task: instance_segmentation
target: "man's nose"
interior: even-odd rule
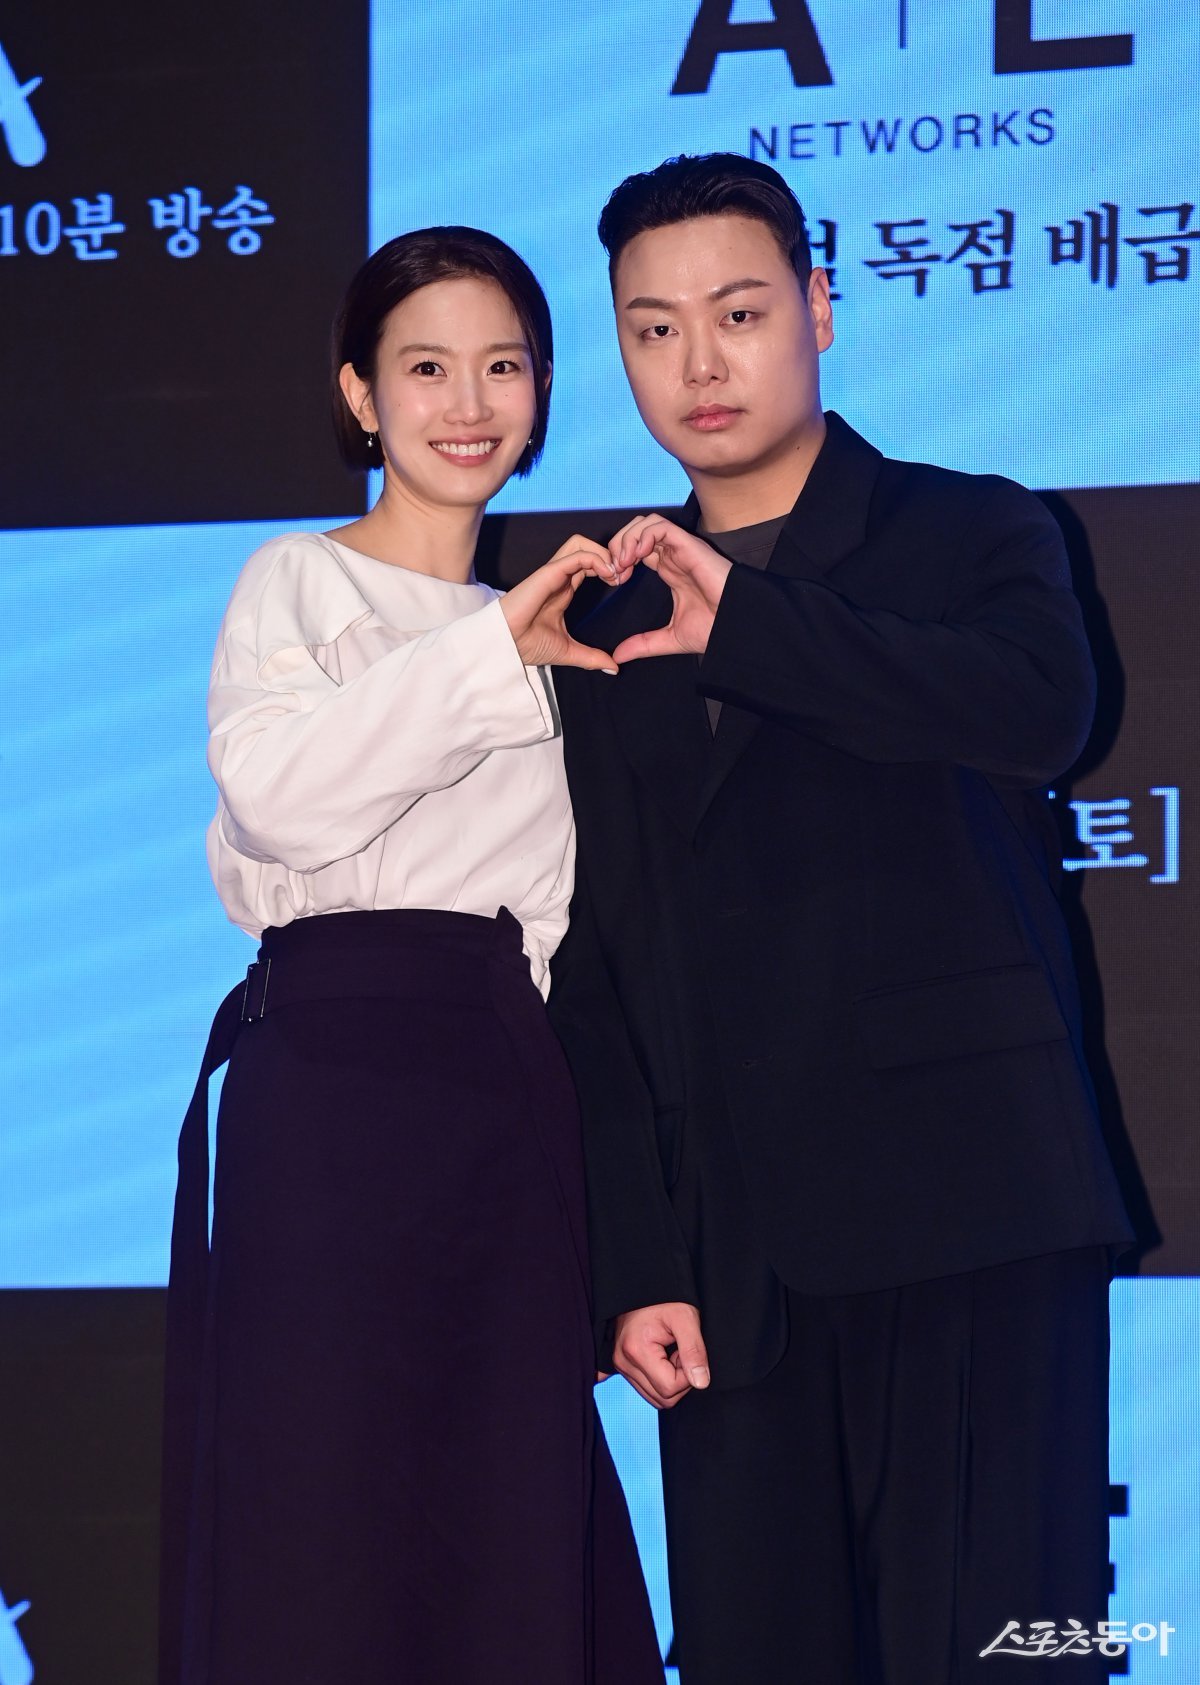
[[[727,370],[719,344],[713,335],[705,333],[691,336],[686,340],[683,375],[687,384],[708,384],[726,379]]]

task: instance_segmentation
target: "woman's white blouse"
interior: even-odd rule
[[[550,673],[524,667],[491,587],[449,582],[363,556],[322,534],[295,534],[269,541],[250,557],[235,587],[218,638],[209,691],[209,764],[221,796],[208,835],[209,868],[229,918],[252,935],[302,916],[379,908],[443,909],[492,916],[505,905],[521,923],[534,981],[546,993],[549,961],[563,935],[573,883],[574,832]]]

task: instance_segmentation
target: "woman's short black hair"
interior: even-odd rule
[[[341,391],[338,372],[348,362],[363,380],[375,379],[377,350],[387,316],[404,299],[422,287],[443,280],[474,277],[495,281],[512,305],[531,355],[536,411],[531,439],[513,471],[518,475],[527,475],[541,454],[546,439],[553,354],[552,327],[548,304],[539,282],[520,256],[495,235],[469,227],[450,225],[412,231],[388,241],[363,264],[350,283],[334,322],[332,338],[332,398],[334,430],[343,459],[352,468],[380,468],[383,458],[377,441],[372,445]]]
[[[812,272],[811,254],[802,207],[781,174],[766,164],[732,152],[671,157],[652,170],[627,177],[611,194],[599,218],[598,235],[609,256],[610,281],[614,279],[618,257],[631,240],[643,232],[706,216],[737,214],[758,220],[768,228],[805,289]]]

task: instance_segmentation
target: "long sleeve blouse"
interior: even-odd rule
[[[249,559],[233,591],[218,638],[209,690],[209,764],[220,794],[208,837],[209,868],[229,918],[252,935],[301,917],[351,910],[433,908],[493,916],[505,905],[521,923],[534,982],[546,993],[549,961],[565,930],[573,884],[574,831],[550,675],[523,665],[492,588],[446,581],[369,558],[324,535],[292,534],[267,542]]]

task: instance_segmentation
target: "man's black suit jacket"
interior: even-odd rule
[[[1076,980],[1055,888],[1061,865],[1045,787],[1076,759],[1092,720],[1095,678],[1058,528],[1033,495],[1009,481],[888,460],[832,413],[825,441],[765,571],[733,565],[705,654],[630,662],[615,679],[574,669],[556,675],[580,854],[571,929],[552,967],[551,1013],[577,1083],[584,1121],[596,1318],[673,1299],[699,1304],[717,1384],[739,1384],[770,1368],[787,1340],[784,1284],[815,1295],[872,1290],[1129,1236],[1128,1223],[1100,1133],[1082,1050]],[[668,589],[642,568],[586,621],[582,638],[605,648],[670,618]],[[703,699],[724,704],[714,738]]]

